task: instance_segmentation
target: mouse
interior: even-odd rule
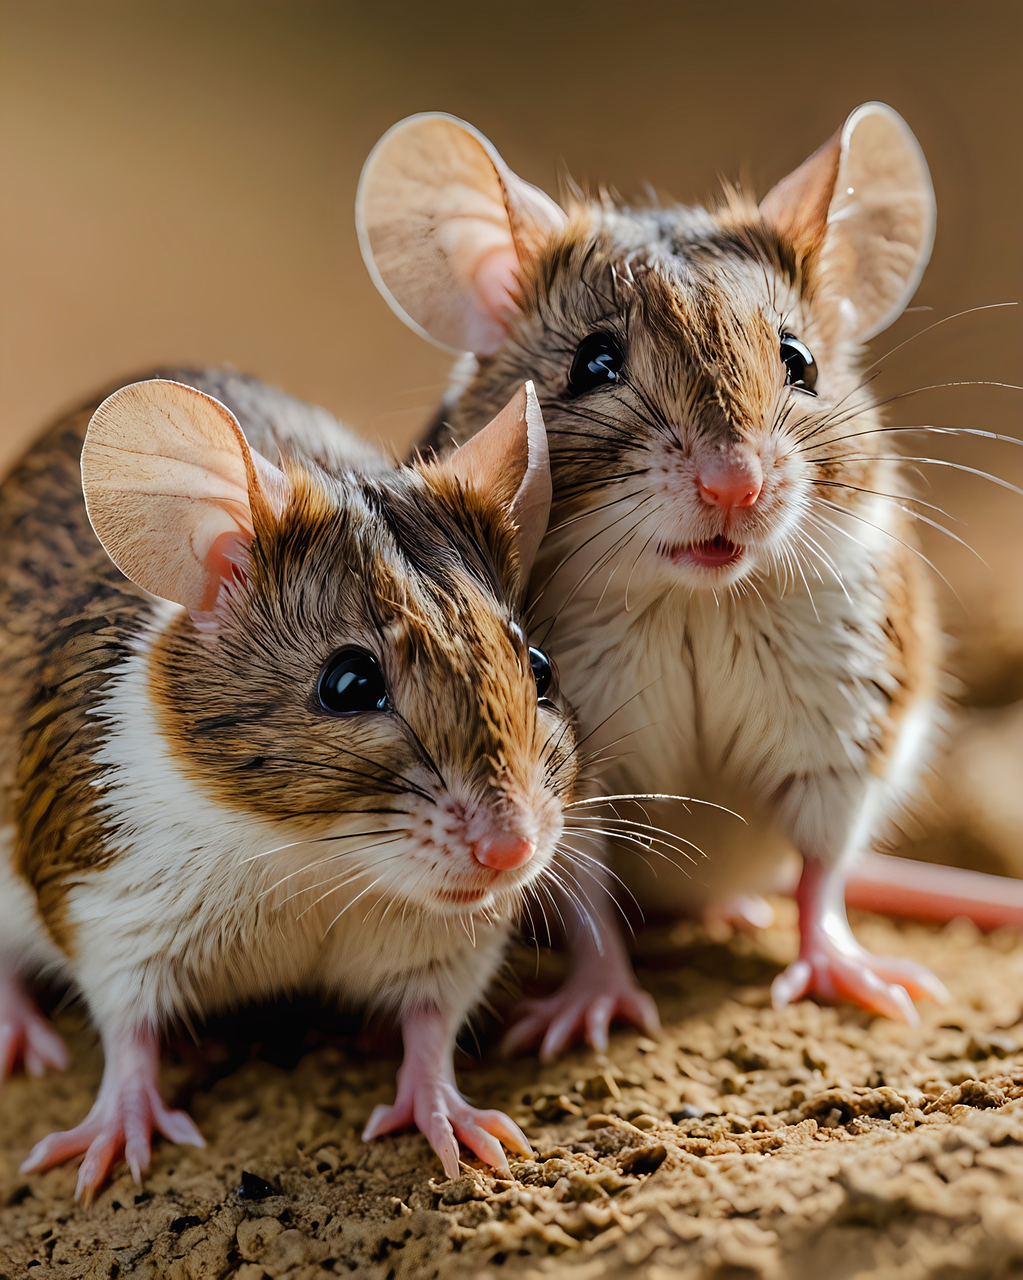
[[[924,153],[904,118],[882,102],[857,107],[822,146],[760,198],[731,185],[713,208],[572,191],[563,205],[515,174],[486,137],[458,118],[436,113],[414,115],[385,133],[364,165],[356,200],[357,232],[370,274],[393,311],[414,330],[457,355],[450,385],[423,445],[442,454],[473,434],[521,377],[533,378],[548,427],[554,494],[550,528],[535,562],[528,606],[533,633],[557,656],[587,749],[604,761],[602,783],[611,793],[682,791],[717,801],[749,820],[745,836],[717,831],[702,860],[693,852],[693,814],[675,800],[645,804],[646,835],[618,835],[619,805],[604,810],[601,856],[645,910],[709,912],[759,925],[771,919],[765,892],[792,890],[799,908],[799,954],[771,986],[776,1007],[804,997],[851,1003],[914,1024],[918,998],[945,998],[944,985],[918,963],[867,953],[849,926],[844,890],[853,875],[857,906],[1023,920],[1020,886],[997,878],[932,877],[926,866],[885,861],[871,850],[889,822],[915,794],[946,715],[942,638],[929,574],[914,529],[934,515],[913,487],[908,465],[926,466],[880,411],[866,344],[893,323],[913,297],[931,253],[937,223],[934,193]],[[537,1043],[549,1058],[581,1035],[602,1049],[615,1016],[656,1032],[655,1014],[640,997],[609,898],[592,892],[588,922],[569,922],[570,974],[560,991],[524,1007],[506,1042],[511,1049]]]
[[[204,1144],[194,1120],[164,1103],[159,1087],[160,1033],[241,1003],[306,992],[394,1017],[405,1041],[395,1103],[376,1107],[364,1129],[366,1140],[414,1125],[426,1135],[449,1178],[459,1175],[459,1144],[507,1174],[507,1151],[529,1155],[528,1139],[506,1114],[473,1106],[458,1092],[453,1065],[455,1037],[494,976],[523,901],[543,890],[575,793],[574,717],[546,653],[527,644],[520,616],[529,572],[547,522],[551,492],[546,431],[532,384],[520,385],[490,423],[450,457],[398,466],[322,411],[234,371],[175,371],[122,386],[62,420],[25,453],[0,487],[0,658],[6,690],[0,718],[4,844],[0,864],[0,1066],[36,1073],[68,1064],[64,1043],[27,994],[33,974],[55,979],[80,997],[102,1040],[105,1065],[94,1107],[77,1127],[41,1139],[21,1166],[28,1175],[82,1155],[75,1197],[88,1203],[121,1157],[139,1182],[157,1132],[174,1143]]]

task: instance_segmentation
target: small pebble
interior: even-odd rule
[[[241,1175],[241,1181],[236,1193],[240,1199],[261,1200],[277,1194],[276,1190],[270,1183],[258,1176],[247,1171],[243,1171]]]

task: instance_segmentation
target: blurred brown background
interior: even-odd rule
[[[914,304],[934,309],[908,315],[874,342],[878,354],[954,311],[1021,298],[1023,127],[1019,83],[1023,6],[1013,2],[763,3],[373,3],[8,0],[2,4],[0,275],[0,463],[5,465],[50,416],[112,379],[167,362],[226,362],[275,382],[404,450],[441,392],[449,359],[404,329],[377,295],[361,263],[351,217],[360,164],[379,135],[396,120],[419,109],[446,109],[479,125],[521,174],[554,191],[563,172],[639,194],[647,184],[686,201],[714,197],[720,175],[745,175],[761,192],[823,141],[858,102],[879,97],[902,111],[922,142],[938,189],[939,225],[934,258]],[[983,481],[929,466],[930,499],[967,523],[951,525],[993,566],[988,570],[951,540],[924,529],[928,553],[963,598],[945,592],[949,625],[970,640],[958,662],[979,701],[1004,701],[1023,633],[1023,499]],[[955,318],[886,361],[882,395],[949,380],[1022,381],[1019,308]],[[893,406],[896,421],[979,427],[1019,435],[1021,393],[995,388],[951,388],[913,396]],[[985,441],[931,440],[925,450],[1023,483],[1023,450]]]

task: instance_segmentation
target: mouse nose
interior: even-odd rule
[[[708,504],[727,510],[752,506],[758,499],[763,483],[763,472],[759,457],[751,452],[738,457],[709,457],[699,461],[697,476],[697,484],[701,498]]]
[[[525,865],[535,852],[536,843],[521,835],[505,831],[500,831],[486,835],[475,841],[472,847],[473,856],[478,863],[491,869],[503,871],[515,869]]]

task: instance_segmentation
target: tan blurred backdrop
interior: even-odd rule
[[[685,201],[713,197],[720,175],[745,175],[761,192],[826,138],[856,103],[879,97],[902,111],[924,145],[938,193],[939,223],[934,257],[911,313],[874,342],[879,354],[932,321],[966,308],[1020,299],[1023,129],[1019,84],[1023,8],[1016,1],[804,3],[373,3],[7,0],[2,6],[0,86],[0,464],[5,465],[50,416],[111,380],[165,362],[227,362],[328,407],[360,430],[406,448],[442,390],[449,359],[404,329],[377,296],[362,266],[352,223],[353,197],[361,163],[380,133],[408,112],[442,108],[479,125],[524,177],[555,191],[561,173],[639,194],[646,183]],[[980,480],[926,467],[934,501],[968,523],[951,526],[993,565],[987,570],[958,545],[926,530],[929,553],[964,599],[946,601],[950,626],[977,636],[1023,632],[1023,500]],[[884,395],[947,380],[1021,381],[1020,312],[1003,308],[952,320],[885,362]],[[898,401],[897,421],[977,427],[1020,435],[1020,393],[994,388],[952,388]],[[1023,482],[1023,451],[990,442],[940,443],[925,450]]]

